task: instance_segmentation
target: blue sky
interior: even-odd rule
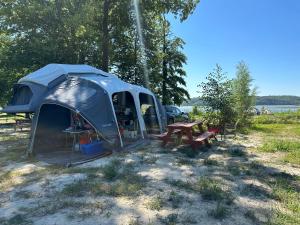
[[[235,76],[235,70],[236,64],[243,59],[248,65],[254,80],[254,85],[258,87],[258,95],[296,95],[300,96],[300,0],[202,0],[193,14],[188,19],[182,23],[172,18],[171,21],[173,34],[182,38],[186,43],[184,51],[188,59],[187,64],[185,68],[187,72],[187,87],[192,97],[199,96],[197,86],[214,67],[216,63],[219,63],[230,78]]]

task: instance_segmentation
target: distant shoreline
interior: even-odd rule
[[[300,105],[256,105],[255,107],[259,109],[257,110],[261,110],[263,106],[264,107],[274,113],[279,112],[284,112],[295,111],[300,110]],[[188,113],[192,111],[194,106],[180,106],[180,109],[185,112]],[[204,105],[200,106],[196,106],[201,110],[204,106]]]
[[[285,96],[257,96],[256,99],[256,105],[258,106],[271,105],[275,106],[280,105],[287,105],[300,106],[300,97],[298,96],[291,96],[287,95]],[[187,102],[183,103],[182,106],[204,106],[202,99],[198,97],[194,98],[192,98]]]

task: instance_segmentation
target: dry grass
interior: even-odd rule
[[[288,224],[300,224],[300,196],[299,192],[300,182],[299,176],[289,174],[289,166],[280,164],[283,169],[279,171],[272,156],[278,153],[277,151],[266,153],[258,150],[262,144],[254,142],[257,136],[268,141],[281,133],[282,125],[267,126],[257,126],[254,131],[243,138],[232,139],[214,144],[212,148],[204,152],[196,151],[182,146],[177,149],[162,149],[156,141],[150,146],[136,152],[125,152],[101,159],[78,167],[66,168],[43,165],[19,156],[24,154],[24,147],[18,147],[22,142],[16,143],[19,134],[14,134],[6,140],[0,143],[0,193],[0,216],[0,224],[43,224],[50,225],[48,218],[53,218],[52,224],[80,224],[84,223],[129,224],[217,224],[221,219],[222,224]],[[294,164],[293,168],[297,173],[297,162],[292,161],[297,155],[287,155],[292,153],[290,146],[283,157],[288,157],[287,161]],[[296,131],[297,124],[291,124],[291,128],[283,128],[293,132],[289,141],[294,142],[299,135]],[[10,154],[6,154],[1,150],[1,146],[11,150]],[[253,143],[256,147],[247,147],[248,143]],[[264,161],[260,161],[260,157],[264,157]]]

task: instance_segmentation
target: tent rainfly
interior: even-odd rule
[[[47,160],[51,163],[65,164],[83,162],[104,154],[98,151],[88,154],[80,148],[93,143],[101,143],[102,148],[108,151],[124,149],[145,142],[149,134],[160,133],[166,128],[166,115],[160,102],[151,91],[140,86],[130,84],[120,80],[117,76],[87,65],[50,64],[20,79],[14,87],[13,96],[10,102],[2,111],[8,113],[33,113],[30,144],[28,150],[28,154],[35,154],[38,158]],[[83,140],[88,138],[88,144]]]

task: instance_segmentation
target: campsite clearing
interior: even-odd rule
[[[277,136],[276,132],[265,131],[262,127],[246,135],[239,135],[234,139],[229,138],[224,141],[215,142],[210,149],[203,148],[196,152],[184,146],[176,146],[168,145],[167,149],[160,147],[160,142],[154,141],[148,146],[137,151],[116,153],[108,157],[103,158],[75,167],[69,168],[50,166],[44,163],[26,159],[24,154],[28,138],[28,132],[15,132],[13,128],[1,129],[0,160],[1,171],[0,178],[0,224],[39,224],[43,225],[62,224],[196,224],[260,224],[264,223],[275,224],[299,224],[299,207],[300,165],[281,162],[284,152],[263,152],[261,148],[266,137],[271,138]],[[293,138],[299,138],[298,133],[294,131]]]

